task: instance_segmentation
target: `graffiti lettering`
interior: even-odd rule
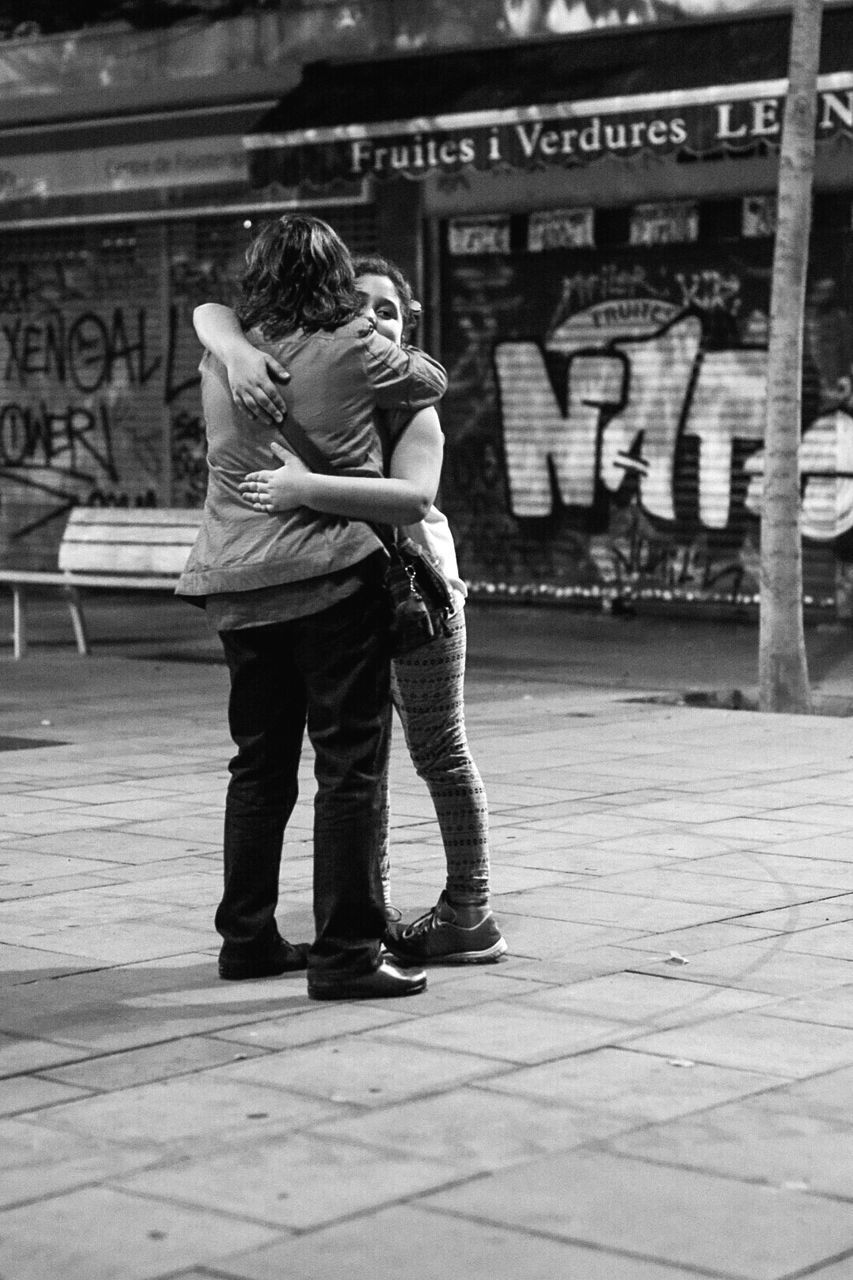
[[[69,282],[65,264],[61,259],[50,263],[33,263],[20,262],[5,268],[0,274],[0,311],[18,311],[28,305],[53,305],[78,295]]]
[[[125,491],[102,490],[95,487],[82,505],[91,507],[146,508],[157,508],[157,495],[150,489],[140,494],[136,494],[133,498]]]
[[[112,479],[117,479],[112,453],[109,417],[107,407],[101,404],[96,410],[70,405],[60,411],[52,410],[43,402],[37,407],[8,402],[0,407],[0,466],[19,468],[32,468],[48,467],[65,472],[69,476],[82,475],[83,462],[96,461],[103,472]]]
[[[191,376],[180,382],[175,381],[175,369],[177,357],[180,315],[179,308],[173,303],[169,309],[167,353],[166,364],[166,382],[164,400],[166,404],[170,404],[184,392],[200,384],[200,375],[195,369]]]
[[[564,504],[590,506],[594,498],[595,463],[603,409],[616,409],[624,403],[628,371],[621,356],[592,355],[587,358],[580,354],[569,364],[567,414],[563,415],[549,379],[542,350],[534,343],[500,343],[495,348],[495,361],[501,397],[511,510],[520,517],[548,516],[553,508],[553,484]]]
[[[67,324],[62,314],[25,323],[21,317],[0,326],[0,356],[3,381],[25,386],[33,376],[51,377],[61,384],[69,383],[83,394],[96,391],[108,384],[143,386],[160,367],[162,356],[149,359],[146,331],[148,319],[144,308],[137,309],[132,337],[121,308],[115,308],[108,322],[93,312],[85,312]]]
[[[759,442],[763,439],[766,401],[767,351],[746,349],[703,353],[684,428],[685,434],[699,439],[699,519],[704,528],[722,530],[728,526],[730,514],[733,444],[736,439]]]
[[[570,352],[566,366],[566,412],[561,411],[540,346],[530,342],[499,343],[495,350],[511,513],[521,518],[550,516],[556,496],[565,506],[593,507],[597,483],[616,495],[630,473],[635,475],[640,506],[647,515],[666,522],[675,521],[676,457],[679,440],[698,441],[697,492],[699,526],[709,531],[726,531],[731,518],[735,442],[755,445],[751,456],[740,463],[746,481],[745,505],[755,516],[760,513],[767,370],[767,351],[755,348],[701,351],[701,324],[696,316],[685,316],[648,337],[622,338],[595,351],[589,349],[590,314],[572,317],[580,349],[572,352],[568,325],[548,344]],[[803,489],[802,527],[804,536],[825,542],[853,528],[853,416],[840,410],[815,421],[804,434],[800,454]]]
[[[512,509],[515,516],[542,516],[552,512],[551,466],[563,502],[592,505],[596,475],[613,493],[619,490],[629,469],[639,473],[641,505],[651,514],[666,520],[674,520],[674,456],[684,407],[701,339],[701,324],[691,315],[646,339],[616,341],[600,353],[580,350],[569,357],[567,377],[567,415],[562,414],[548,379],[541,350],[532,343],[503,343],[496,346],[495,361],[503,411],[503,427]]]
[[[614,263],[605,263],[594,272],[578,272],[563,278],[561,296],[548,328],[554,330],[567,316],[580,309],[592,306],[596,303],[618,299],[662,296],[652,283],[644,266],[639,264],[629,267]]]
[[[853,529],[853,416],[843,410],[819,417],[803,435],[800,450],[800,472],[802,492],[801,526],[803,535],[816,541],[829,541]],[[761,447],[746,461],[745,470],[750,478],[746,498],[746,507],[756,515],[760,515],[764,467],[764,451]]]
[[[683,304],[702,310],[723,310],[730,314],[736,314],[740,309],[741,284],[738,277],[710,269],[690,273],[676,272],[674,279],[680,290]]]
[[[613,493],[623,484],[626,466],[640,441],[642,450],[640,465],[640,501],[645,510],[661,519],[674,520],[674,459],[682,412],[701,339],[701,324],[697,318],[690,316],[662,331],[654,341],[620,342],[615,345],[629,353],[631,385],[625,406],[603,429],[601,453],[601,478]]]

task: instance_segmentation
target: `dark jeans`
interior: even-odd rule
[[[315,751],[314,876],[315,939],[309,954],[309,967],[349,973],[376,969],[385,921],[382,890],[376,854],[382,801],[381,781],[388,753],[390,710],[386,599],[379,586],[369,585],[320,613],[280,623],[220,633],[231,678],[229,726],[238,754],[230,761],[224,836],[224,894],[216,914],[216,927],[226,941],[240,944],[257,941],[273,930],[284,832],[298,795],[298,771],[305,726]]]

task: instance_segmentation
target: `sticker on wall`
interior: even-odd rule
[[[771,237],[775,235],[777,223],[777,198],[773,195],[762,195],[743,198],[742,205],[742,235],[746,238],[754,238]]]
[[[675,243],[692,243],[698,239],[699,211],[697,202],[683,202],[651,203],[634,206],[631,213],[629,240],[630,244],[646,246]]]
[[[546,210],[531,214],[528,225],[527,249],[531,252],[539,252],[557,249],[595,247],[594,232],[593,208],[583,208]]]
[[[454,219],[449,222],[448,237],[449,253],[453,256],[462,256],[492,254],[507,254],[510,250],[510,220],[507,215],[486,218],[474,219]]]

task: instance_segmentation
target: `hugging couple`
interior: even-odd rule
[[[197,307],[193,321],[203,346],[201,394],[208,444],[208,487],[201,529],[176,592],[204,609],[221,640],[230,675],[229,728],[237,750],[229,766],[224,835],[224,892],[214,920],[221,937],[219,976],[235,981],[307,969],[308,993],[314,999],[375,999],[416,994],[426,988],[425,964],[495,962],[507,949],[489,906],[488,810],[483,785],[467,744],[464,721],[465,595],[447,522],[435,506],[444,442],[435,406],[446,389],[446,373],[433,359],[405,342],[420,310],[400,269],[378,256],[354,261],[333,229],[317,218],[296,213],[263,226],[247,250],[237,311],[213,303]],[[447,857],[447,885],[432,910],[406,925],[390,899],[388,756],[392,701],[401,719],[412,760],[433,798]],[[441,563],[458,604],[445,634],[402,658],[390,659],[383,527],[401,527]],[[284,832],[297,798],[299,763],[306,726],[315,754],[313,901],[316,937],[310,945],[283,940],[275,921]],[[332,474],[312,472],[288,443],[288,421],[322,453]]]

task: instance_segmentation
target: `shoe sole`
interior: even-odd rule
[[[249,972],[229,972],[219,969],[219,979],[227,981],[244,981],[278,977],[290,973],[305,972],[307,965],[302,964],[269,970]]]
[[[497,963],[508,950],[507,943],[502,938],[488,949],[477,951],[463,951],[433,956],[420,956],[395,947],[392,943],[386,941],[385,945],[392,955],[401,961],[405,961],[413,965],[459,965]]]
[[[404,998],[424,992],[428,984],[424,983],[414,986],[409,986],[402,990],[390,991],[382,993],[354,990],[356,991],[337,990],[331,989],[327,991],[308,988],[308,995],[310,999],[328,1001],[363,1000],[383,1000],[391,998]]]

